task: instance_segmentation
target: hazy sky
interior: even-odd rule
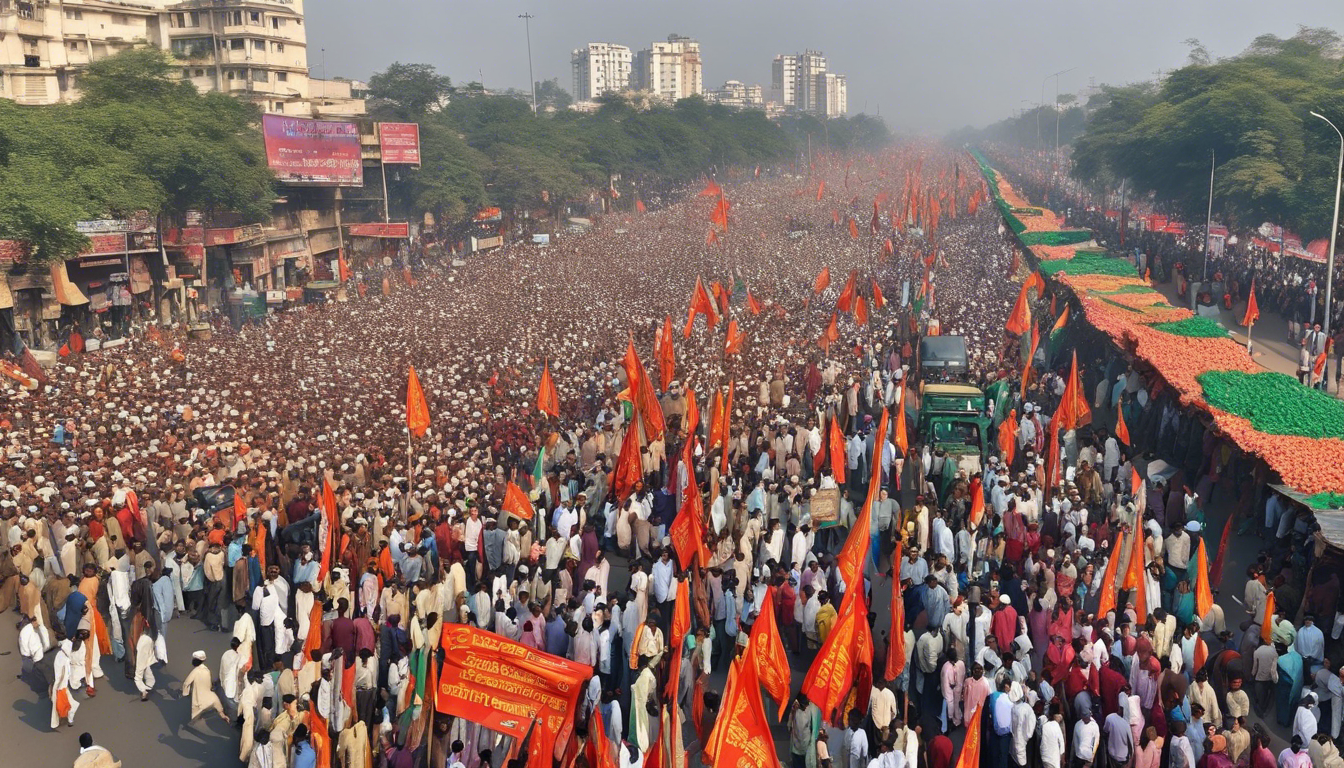
[[[588,41],[618,42],[636,50],[675,32],[701,41],[705,89],[717,88],[728,78],[769,87],[771,57],[810,48],[825,52],[831,70],[848,76],[849,113],[879,112],[894,129],[931,133],[992,122],[1041,99],[1042,79],[1055,71],[1077,67],[1061,77],[1060,92],[1078,92],[1090,83],[1124,83],[1153,78],[1156,71],[1182,65],[1187,55],[1186,38],[1197,37],[1215,57],[1237,54],[1258,34],[1292,35],[1299,25],[1328,26],[1344,32],[1344,7],[1339,0],[993,0],[854,1],[738,0],[659,2],[648,0],[563,0],[512,2],[493,0],[309,0],[306,4],[310,68],[315,76],[341,76],[362,79],[396,61],[429,63],[458,83],[482,79],[488,88],[528,87],[527,51],[521,12],[531,12],[532,57],[536,80],[555,78],[572,91],[570,52]],[[1046,101],[1054,100],[1054,80],[1046,85]]]

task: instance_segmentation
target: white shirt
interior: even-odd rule
[[[43,658],[46,650],[50,645],[49,633],[45,626],[39,625],[35,626],[31,622],[25,623],[19,634],[19,649],[22,657],[29,659],[33,663],[40,662]]]
[[[665,561],[661,558],[653,563],[652,570],[653,593],[656,601],[660,603],[665,602],[673,596],[672,589],[674,571],[671,559]]]
[[[1060,768],[1065,747],[1065,742],[1060,724],[1053,720],[1045,717],[1040,717],[1038,720],[1041,733],[1040,750],[1042,761],[1047,768]]]
[[[1100,731],[1098,723],[1094,720],[1087,722],[1080,720],[1075,723],[1073,735],[1072,750],[1075,757],[1090,761],[1094,760],[1100,741]]]
[[[262,627],[268,627],[275,626],[283,622],[284,613],[280,603],[280,596],[269,582],[258,586],[254,591],[252,602],[252,610],[259,611]]]

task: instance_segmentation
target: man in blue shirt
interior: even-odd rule
[[[546,648],[547,652],[564,658],[567,654],[570,637],[568,633],[565,619],[562,613],[557,612],[547,623],[545,632],[546,636]]]

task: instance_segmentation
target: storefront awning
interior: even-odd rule
[[[89,299],[69,279],[66,264],[62,263],[52,265],[50,269],[54,294],[59,303],[66,306],[81,306],[89,303]]]

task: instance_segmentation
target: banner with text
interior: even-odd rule
[[[378,125],[382,162],[386,164],[408,164],[417,166],[421,164],[420,152],[419,127],[417,123],[380,123]]]
[[[263,130],[268,164],[281,183],[329,186],[363,186],[362,153],[358,128],[354,123],[321,121],[267,114],[263,116]]]

